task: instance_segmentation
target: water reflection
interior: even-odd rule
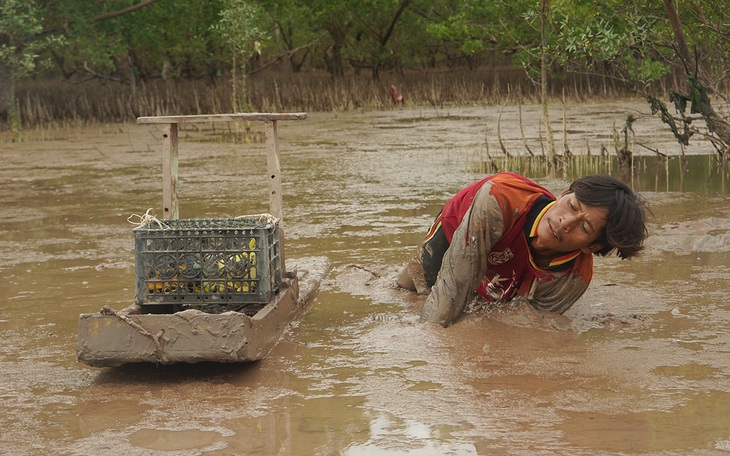
[[[559,169],[552,171],[546,168],[544,159],[522,157],[511,159],[495,160],[498,169],[517,172],[535,179],[543,179],[553,177],[559,177],[569,182],[587,174],[610,174],[632,184],[634,189],[639,192],[726,193],[730,190],[730,163],[718,162],[718,155],[693,155],[681,157],[673,156],[668,158],[662,157],[641,155],[634,157],[633,166],[627,164],[621,165],[615,157],[606,158],[581,156],[576,158],[567,166],[561,165]]]
[[[661,159],[654,156],[636,158],[633,171],[627,169],[611,170],[614,174],[634,183],[634,188],[638,191],[645,192],[652,191],[656,192],[727,193],[730,180],[730,164],[719,162],[717,155],[694,155],[682,157],[672,157],[668,159]]]
[[[367,456],[377,454],[397,456],[419,456],[446,455],[463,456],[479,454],[473,444],[465,443],[443,443],[449,440],[449,435],[440,435],[424,424],[414,420],[400,420],[383,411],[370,420],[369,427],[369,440],[362,444],[349,445],[341,454],[348,456]]]

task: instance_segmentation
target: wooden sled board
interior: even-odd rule
[[[231,311],[219,314],[213,314],[191,309],[171,314],[152,314],[138,313],[140,306],[134,306],[118,311],[106,307],[99,312],[79,315],[77,350],[77,358],[81,362],[94,367],[112,367],[130,363],[150,362],[161,364],[212,362],[229,363],[254,361],[264,358],[280,340],[291,324],[302,318],[314,294],[331,267],[330,261],[324,257],[287,261],[292,266],[282,284],[282,289],[273,300],[253,316]]]

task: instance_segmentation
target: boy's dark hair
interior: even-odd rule
[[[590,175],[578,179],[571,183],[568,191],[575,193],[576,198],[582,203],[592,206],[602,206],[608,208],[607,224],[603,235],[597,240],[603,247],[594,253],[603,256],[607,255],[615,249],[620,258],[627,259],[637,255],[644,248],[643,243],[647,236],[645,208],[647,204],[645,200],[624,183],[608,175]]]

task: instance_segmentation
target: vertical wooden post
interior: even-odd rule
[[[278,137],[277,124],[276,120],[266,121],[267,164],[270,194],[269,192],[270,213],[279,220],[280,228],[280,248],[281,270],[282,278],[286,277],[284,246],[283,202],[282,194],[279,141]]]
[[[177,187],[178,181],[178,123],[171,123],[163,125],[163,212],[162,219],[179,219],[179,213]]]

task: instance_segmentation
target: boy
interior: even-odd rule
[[[607,175],[587,176],[576,180],[557,198],[544,188],[524,177],[513,173],[498,173],[463,189],[447,202],[413,257],[397,280],[398,286],[422,293],[430,292],[421,314],[421,321],[448,326],[458,318],[475,292],[489,302],[505,302],[517,297],[526,300],[537,309],[562,314],[585,292],[592,277],[594,253],[603,256],[615,250],[621,259],[628,259],[639,253],[648,234],[645,224],[644,201],[624,183]]]

